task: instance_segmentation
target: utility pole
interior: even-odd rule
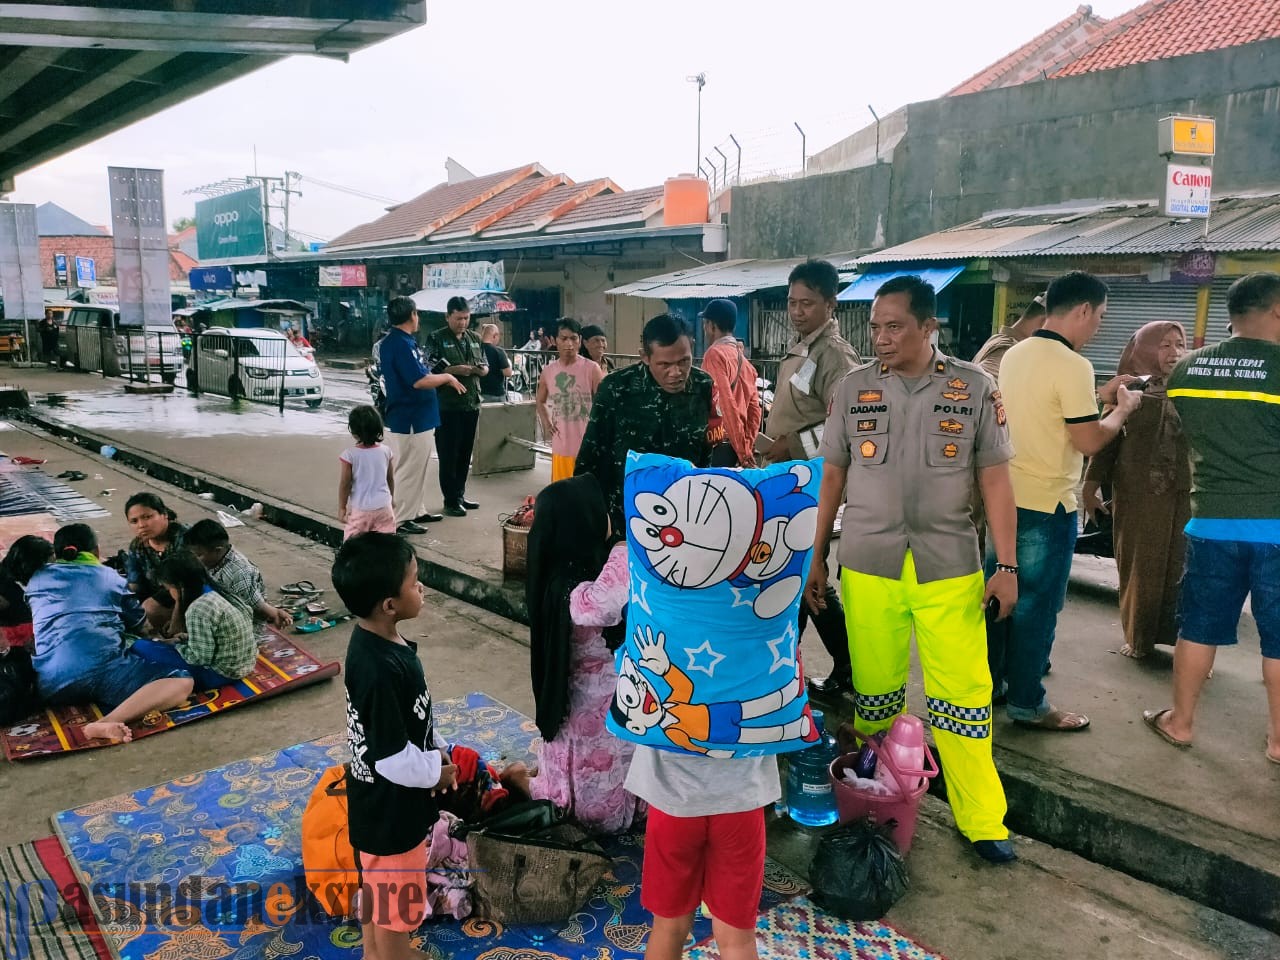
[[[283,208],[284,220],[284,228],[286,252],[288,251],[290,240],[290,195],[295,194],[302,197],[302,190],[293,188],[291,184],[302,179],[299,172],[285,170],[283,186],[284,200]]]
[[[705,72],[699,72],[698,74],[687,76],[686,81],[697,84],[697,150],[696,154],[697,158],[695,166],[700,167],[702,163],[701,144],[701,96],[703,87],[706,85],[707,79]]]

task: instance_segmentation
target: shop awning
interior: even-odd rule
[[[896,277],[914,275],[931,284],[937,292],[949,285],[965,268],[965,264],[940,267],[913,268],[873,271],[855,276],[849,286],[837,295],[837,301],[868,301],[874,299],[876,290],[887,281]]]
[[[514,303],[503,291],[498,291],[463,288],[431,288],[415,292],[409,296],[419,311],[425,312],[446,313],[448,300],[459,295],[467,300],[472,312],[481,313],[507,312],[517,309]]]

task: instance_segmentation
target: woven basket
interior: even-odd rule
[[[528,552],[528,539],[531,528],[514,525],[509,523],[502,526],[503,538],[503,573],[505,577],[524,578],[527,572]]]

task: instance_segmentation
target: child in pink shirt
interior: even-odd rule
[[[358,445],[346,449],[340,455],[341,471],[338,495],[339,503],[339,520],[345,524],[344,540],[365,532],[396,533],[396,523],[393,505],[394,478],[393,467],[394,452],[383,443],[384,427],[380,416],[374,406],[362,405],[352,409],[347,426]]]
[[[560,357],[544,367],[539,380],[536,397],[537,409],[544,435],[552,439],[552,482],[572,477],[576,460],[588,423],[595,393],[603,376],[600,366],[589,358],[580,355],[581,328],[577,321],[563,317],[557,323],[556,346]]]

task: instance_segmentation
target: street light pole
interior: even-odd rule
[[[707,79],[705,72],[701,72],[695,75],[686,76],[686,81],[697,84],[697,157],[696,166],[700,166],[702,162],[701,145],[701,96],[703,87],[706,85]]]

